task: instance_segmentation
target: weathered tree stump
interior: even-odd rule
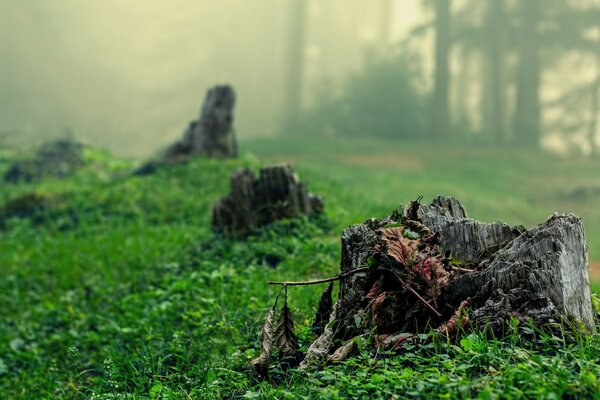
[[[45,144],[40,148],[34,158],[17,162],[11,166],[4,176],[4,180],[8,182],[15,183],[22,181],[29,182],[41,179],[45,177],[65,177],[73,173],[83,165],[83,155],[84,145],[70,140],[57,140]]]
[[[233,127],[235,101],[236,97],[233,88],[228,85],[219,85],[210,89],[207,93],[198,119],[191,122],[184,135],[183,139],[166,150],[165,157],[165,162],[172,162],[198,155],[203,155],[211,157],[236,157],[238,153],[237,143]]]
[[[474,328],[491,330],[498,335],[504,334],[510,320],[529,321],[541,327],[551,327],[560,324],[566,329],[583,327],[590,333],[595,332],[595,317],[592,308],[588,273],[587,248],[583,226],[579,218],[571,214],[554,214],[544,223],[530,230],[497,222],[489,224],[468,219],[463,206],[453,198],[438,197],[428,206],[414,202],[403,211],[382,220],[373,219],[346,229],[342,235],[340,286],[338,299],[327,313],[329,322],[309,348],[301,367],[305,367],[330,357],[330,361],[346,357],[354,345],[353,338],[374,333],[374,342],[379,347],[394,349],[415,338],[415,334],[433,330],[448,335],[456,334],[459,325],[468,324]],[[331,289],[327,288],[323,296],[331,296]],[[323,320],[323,310],[319,309],[318,317]]]
[[[248,169],[237,170],[231,177],[231,194],[218,200],[213,207],[212,225],[216,231],[235,237],[243,237],[257,228],[280,219],[294,218],[299,216],[320,213],[323,209],[323,202],[320,197],[310,194],[307,189],[289,165],[279,165],[260,169],[259,177],[255,177],[252,171]]]

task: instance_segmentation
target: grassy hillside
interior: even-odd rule
[[[3,185],[0,194],[0,388],[1,398],[168,398],[314,398],[467,397],[494,398],[501,394],[512,397],[592,397],[600,392],[600,337],[582,337],[573,344],[546,335],[530,341],[516,333],[505,341],[493,341],[472,333],[457,343],[433,343],[422,348],[410,348],[402,356],[376,356],[367,348],[354,360],[310,374],[274,374],[274,382],[257,383],[248,377],[244,367],[258,352],[258,331],[277,290],[264,284],[268,280],[301,280],[335,275],[339,261],[339,234],[344,227],[372,216],[383,216],[400,204],[421,195],[427,200],[437,194],[453,194],[463,200],[471,216],[488,221],[499,219],[530,225],[543,221],[554,209],[573,209],[585,219],[592,258],[600,260],[600,229],[594,224],[600,212],[594,209],[597,161],[551,159],[544,155],[484,150],[431,149],[415,144],[395,149],[388,144],[358,143],[344,144],[268,141],[244,144],[253,153],[233,162],[198,158],[186,164],[170,167],[148,177],[128,177],[132,164],[91,149],[84,170],[69,179],[14,186]],[[210,232],[210,207],[215,200],[229,191],[229,174],[238,167],[260,168],[260,160],[291,160],[310,189],[325,196],[327,217],[280,222],[260,231],[246,241],[228,241]],[[309,286],[290,289],[290,298],[302,347],[311,341],[310,323],[322,287]],[[0,171],[14,155],[0,154]]]

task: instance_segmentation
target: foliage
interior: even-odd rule
[[[373,137],[421,139],[427,136],[426,100],[418,85],[422,80],[419,71],[419,58],[414,52],[404,49],[401,53],[388,59],[376,60],[346,80],[339,94],[328,92],[331,88],[321,88],[312,107],[302,116],[300,126],[295,131],[317,135],[328,134],[332,136],[355,137],[360,136]]]
[[[247,365],[260,351],[259,332],[278,288],[265,288],[265,281],[291,279],[302,280],[332,276],[339,270],[339,232],[348,225],[387,212],[420,193],[429,198],[432,192],[462,195],[476,218],[511,217],[514,223],[538,220],[555,206],[547,195],[532,207],[527,192],[540,187],[522,181],[525,172],[538,179],[541,173],[553,173],[556,180],[596,173],[594,161],[556,165],[531,154],[509,156],[519,175],[499,167],[505,154],[466,154],[447,149],[429,155],[427,171],[391,169],[376,175],[372,167],[354,167],[342,161],[319,161],[297,168],[309,187],[327,198],[327,216],[284,221],[265,227],[245,241],[230,241],[209,231],[210,207],[214,201],[228,191],[230,173],[241,167],[256,169],[261,165],[251,156],[235,161],[195,159],[188,163],[161,169],[148,177],[129,177],[125,168],[132,163],[108,159],[95,161],[68,179],[1,187],[0,206],[27,193],[41,193],[61,201],[48,208],[55,213],[37,225],[31,218],[12,218],[0,232],[0,397],[10,399],[63,398],[73,399],[268,398],[312,398],[469,397],[492,398],[507,394],[513,397],[592,397],[598,390],[600,336],[580,338],[573,344],[548,335],[525,341],[525,331],[500,341],[474,334],[464,342],[435,341],[423,348],[410,348],[402,355],[375,354],[363,343],[357,343],[359,357],[308,375],[291,370],[284,376],[271,370],[271,381],[259,383],[247,374]],[[311,326],[322,286],[295,287],[288,299],[300,352],[314,338]],[[342,154],[377,150],[376,144],[341,143]],[[273,141],[254,150],[282,154],[284,145]],[[74,211],[77,223],[63,224],[56,221]],[[592,245],[599,235],[589,223],[588,237]],[[413,155],[422,151],[415,145],[403,150]],[[459,166],[454,163],[456,156],[467,160]],[[597,205],[591,198],[580,204]],[[389,152],[388,143],[380,147]]]

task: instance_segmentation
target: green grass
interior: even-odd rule
[[[244,144],[255,154],[235,161],[196,159],[184,165],[170,167],[148,177],[129,177],[125,173],[132,163],[117,160],[102,152],[91,152],[85,169],[70,179],[1,187],[0,205],[35,191],[49,202],[30,216],[5,220],[0,234],[0,398],[152,399],[219,398],[462,398],[592,398],[600,393],[600,337],[583,337],[571,343],[544,334],[528,339],[526,327],[500,342],[474,333],[456,343],[436,342],[397,355],[375,354],[366,346],[356,359],[312,373],[274,373],[271,382],[256,382],[246,374],[246,364],[257,355],[259,326],[277,291],[264,283],[269,280],[301,280],[335,275],[339,267],[339,234],[346,226],[373,216],[383,216],[400,204],[421,195],[452,194],[464,201],[471,216],[488,221],[501,219],[530,226],[543,221],[554,209],[572,210],[581,215],[586,225],[591,257],[600,261],[600,233],[592,222],[599,219],[593,197],[567,201],[564,193],[579,185],[595,185],[599,161],[558,160],[542,155],[503,151],[429,148],[421,144],[394,146],[385,143],[347,142],[333,147],[327,141],[318,143],[268,140]],[[259,168],[263,160],[292,160],[310,189],[325,196],[327,217],[285,221],[259,231],[246,241],[231,241],[214,235],[209,228],[211,203],[228,192],[230,172],[240,167]],[[290,299],[301,344],[305,348],[312,339],[309,327],[322,287],[308,286],[290,289]],[[13,155],[0,153],[0,173],[6,167]],[[361,151],[375,155],[375,160],[356,160]],[[377,155],[393,153],[392,162]],[[281,260],[273,269],[272,260]]]

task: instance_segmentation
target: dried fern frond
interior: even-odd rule
[[[280,361],[289,360],[296,357],[298,350],[298,341],[294,331],[294,327],[293,316],[289,307],[288,307],[287,300],[282,308],[278,319],[278,323],[275,334],[276,338],[276,345],[279,352],[279,357]]]
[[[265,322],[261,331],[261,354],[251,362],[251,367],[255,374],[264,379],[268,376],[268,371],[271,354],[274,342],[274,330],[273,325],[275,313],[275,307],[272,307],[269,311],[265,319]]]

